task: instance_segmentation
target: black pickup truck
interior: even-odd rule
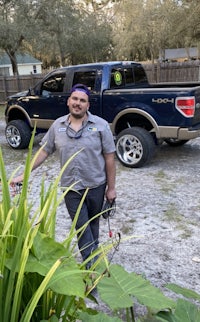
[[[156,145],[164,141],[173,146],[181,145],[194,138],[200,136],[200,86],[196,84],[175,83],[171,84],[149,84],[143,66],[138,62],[112,62],[96,63],[64,67],[55,70],[46,75],[35,87],[24,92],[18,93],[8,98],[5,114],[6,126],[5,133],[8,144],[15,149],[27,148],[30,140],[32,131],[36,122],[37,133],[45,132],[55,119],[67,113],[66,101],[70,94],[71,87],[77,83],[83,83],[91,89],[90,108],[91,113],[101,116],[109,122],[116,141],[116,154],[118,158],[126,167],[141,167],[152,158]]]

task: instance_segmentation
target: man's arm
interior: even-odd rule
[[[108,154],[104,154],[104,156],[106,168],[107,184],[106,197],[109,202],[112,202],[116,197],[115,181],[116,173],[115,159],[115,154],[113,153],[106,153]]]
[[[31,170],[32,171],[38,167],[45,161],[48,156],[48,154],[45,150],[41,149],[36,158],[34,162],[33,166]],[[24,175],[25,174],[22,174],[12,179],[11,184],[11,185],[14,184],[18,183],[23,181]]]

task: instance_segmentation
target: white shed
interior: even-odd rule
[[[19,75],[39,74],[42,72],[42,62],[40,61],[28,54],[17,54],[17,62]],[[8,55],[5,53],[0,53],[0,76],[13,76],[12,66]]]
[[[162,61],[179,61],[179,62],[183,61],[199,59],[200,55],[199,49],[196,47],[192,47],[188,48],[184,48],[168,49],[161,50],[159,56],[159,60]]]

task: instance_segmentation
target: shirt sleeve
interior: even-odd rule
[[[113,135],[111,131],[110,127],[108,123],[106,123],[103,131],[100,131],[101,139],[102,143],[102,147],[103,153],[111,153],[115,152],[115,145]]]
[[[54,124],[52,124],[48,131],[42,139],[40,143],[41,147],[42,146],[44,145],[43,149],[49,154],[51,154],[56,150],[55,143],[55,135]]]

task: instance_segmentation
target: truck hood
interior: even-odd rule
[[[30,90],[26,90],[26,91],[19,92],[12,95],[8,97],[8,100],[16,99],[20,97],[25,97],[29,95],[30,95]]]

